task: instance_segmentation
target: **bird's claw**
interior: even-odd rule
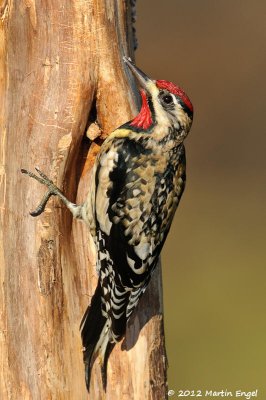
[[[48,190],[41,201],[37,208],[33,211],[29,213],[31,216],[35,217],[41,214],[45,209],[47,203],[50,197],[54,195],[59,195],[57,194],[62,193],[60,191],[55,185],[52,180],[50,180],[38,167],[34,167],[40,176],[38,176],[30,171],[21,168],[21,172],[36,180],[42,184],[46,186],[47,186]]]

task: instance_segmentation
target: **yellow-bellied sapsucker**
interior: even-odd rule
[[[97,249],[97,269],[99,276],[98,285],[81,323],[81,332],[84,349],[84,356],[86,383],[89,390],[91,369],[97,355],[101,355],[103,383],[106,387],[106,372],[108,356],[115,343],[121,339],[125,333],[127,322],[138,303],[148,284],[157,262],[185,186],[185,150],[183,142],[191,127],[193,115],[193,108],[189,99],[182,89],[170,82],[150,79],[128,59],[124,57],[124,61],[137,79],[141,87],[142,107],[137,116],[114,131],[105,141],[97,157],[92,173],[88,196],[84,204],[79,206],[68,201],[59,189],[38,169],[39,176],[25,170],[21,170],[49,188],[37,210],[31,213],[34,217],[42,212],[50,196],[58,195],[75,217],[81,219],[88,225]]]

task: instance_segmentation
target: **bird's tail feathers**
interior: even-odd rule
[[[108,357],[114,345],[115,344],[109,342],[109,329],[108,320],[102,315],[101,304],[101,288],[99,282],[93,296],[91,302],[84,315],[80,325],[82,341],[84,350],[83,357],[85,368],[85,377],[87,389],[89,392],[90,385],[91,371],[97,355],[99,355],[104,390],[106,389],[107,381],[107,363]]]

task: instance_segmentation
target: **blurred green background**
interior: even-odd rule
[[[192,131],[186,141],[187,159],[187,186],[163,253],[164,300],[167,348],[169,363],[169,389],[207,390],[258,390],[258,399],[266,399],[266,194],[266,131],[265,127],[266,101],[266,0],[260,0],[146,0],[137,2],[137,34],[139,45],[136,55],[138,65],[153,78],[170,80],[182,86],[190,97],[194,106],[195,114]]]

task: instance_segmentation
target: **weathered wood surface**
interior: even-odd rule
[[[100,142],[98,138],[92,145],[85,134],[92,135],[94,125],[90,126],[96,118],[105,135],[137,113],[132,92],[134,84],[122,61],[122,54],[132,55],[132,29],[129,3],[121,0],[56,1],[46,2],[31,0],[14,1],[4,0],[0,6],[0,220],[0,399],[57,399],[162,399],[166,397],[166,368],[163,331],[161,279],[159,270],[155,273],[151,284],[140,304],[139,312],[131,322],[125,340],[115,348],[110,357],[107,394],[102,393],[99,371],[95,368],[92,377],[91,394],[87,395],[85,387],[79,324],[93,292],[97,277],[93,265],[94,255],[87,230],[79,221],[73,221],[70,214],[57,199],[50,200],[46,212],[36,219],[29,216],[29,211],[37,205],[46,188],[19,173],[21,167],[32,169],[37,166],[53,179],[72,201],[82,202],[89,189],[87,184],[90,167]]]

